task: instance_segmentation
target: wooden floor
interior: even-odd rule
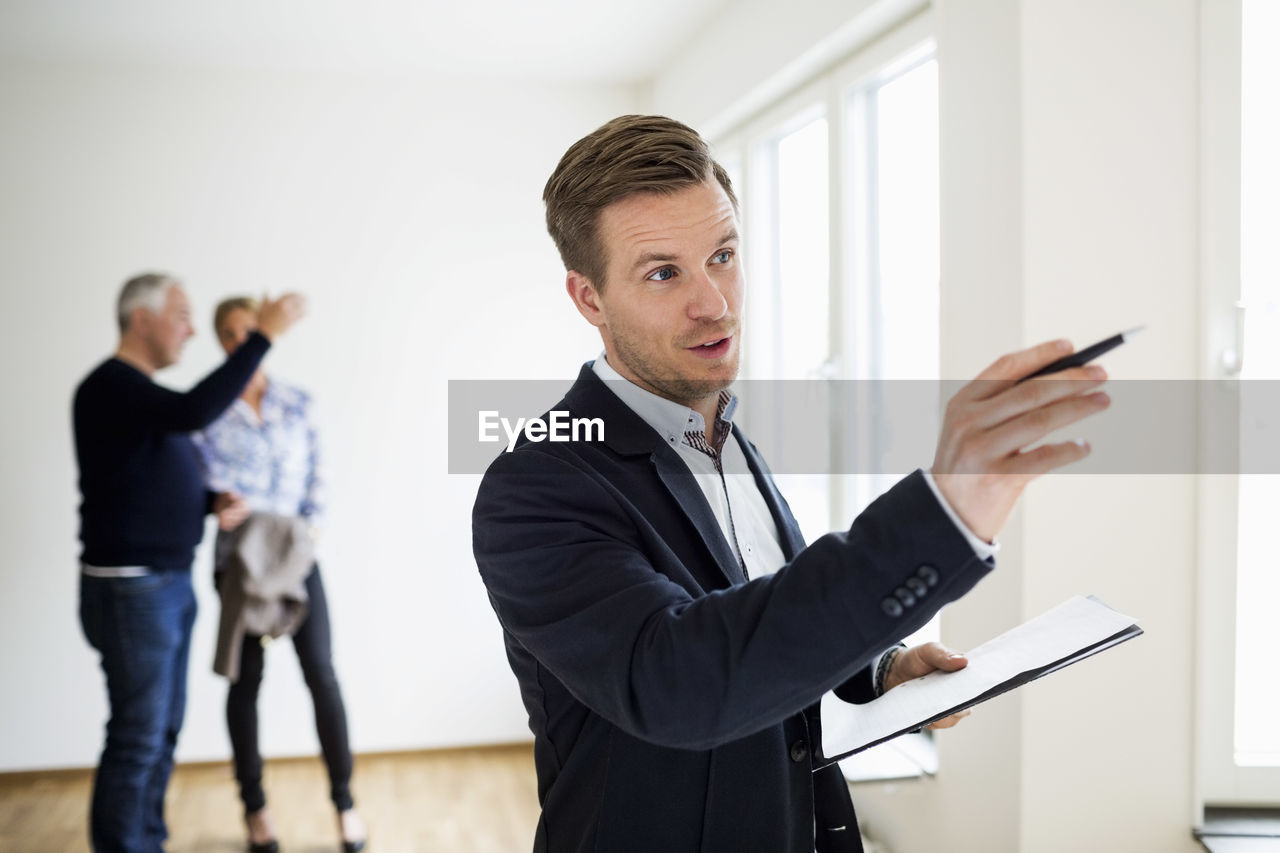
[[[357,756],[353,792],[370,829],[369,853],[451,853],[507,853],[531,850],[538,811],[531,745]],[[0,775],[0,851],[7,853],[86,853],[91,772]],[[177,767],[168,789],[167,806],[171,853],[234,853],[245,849],[241,811],[229,765],[194,765]],[[333,811],[327,796],[327,780],[319,758],[267,761],[264,782],[284,853],[331,853],[339,849]]]

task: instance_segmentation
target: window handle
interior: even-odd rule
[[[809,370],[807,378],[814,379],[829,380],[836,379],[840,374],[840,363],[838,358],[833,357],[826,360],[819,365]]]
[[[1244,357],[1244,337],[1246,304],[1242,301],[1235,301],[1234,306],[1234,325],[1232,345],[1222,351],[1221,358],[1222,367],[1228,376],[1237,376],[1242,372]]]

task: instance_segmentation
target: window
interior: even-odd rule
[[[1280,127],[1271,91],[1280,74],[1280,58],[1272,45],[1280,30],[1280,7],[1271,0],[1224,0],[1206,5],[1205,86],[1205,222],[1206,338],[1210,345],[1208,379],[1236,375],[1244,384],[1280,378],[1280,253],[1274,236],[1280,232]],[[1223,805],[1280,804],[1280,732],[1274,724],[1280,693],[1268,652],[1274,645],[1274,614],[1280,591],[1272,531],[1280,494],[1280,477],[1249,471],[1249,428],[1258,396],[1249,389],[1209,390],[1223,398],[1205,441],[1228,440],[1241,451],[1240,475],[1203,477],[1202,492],[1200,738],[1200,776],[1204,802]]]
[[[1240,280],[1247,359],[1241,359],[1242,380],[1280,380],[1280,246],[1275,239],[1280,230],[1280,117],[1275,109],[1274,84],[1280,77],[1280,61],[1273,44],[1280,31],[1280,6],[1272,0],[1246,0],[1243,4],[1241,71],[1241,199]],[[1274,645],[1273,613],[1280,598],[1280,572],[1276,571],[1273,528],[1276,509],[1280,506],[1280,479],[1244,470],[1239,485],[1235,715],[1234,753],[1237,766],[1280,767],[1280,729],[1274,722],[1280,703],[1280,681],[1262,674],[1274,672],[1274,663],[1267,660],[1269,647]],[[1248,424],[1256,417],[1250,409],[1253,394],[1242,397],[1241,423]]]
[[[923,46],[849,91],[847,104],[852,140],[848,152],[854,168],[851,185],[854,214],[849,243],[854,259],[850,304],[846,378],[870,380],[859,384],[861,403],[854,413],[856,429],[848,433],[844,453],[850,471],[866,470],[892,446],[895,439],[875,416],[887,405],[900,405],[902,383],[913,380],[936,380],[939,376],[939,284],[940,272],[937,69],[930,44]],[[856,513],[896,481],[892,474],[845,477],[843,506]],[[939,421],[938,405],[931,411],[918,411],[921,420]],[[936,628],[927,638],[937,639]]]
[[[762,428],[785,434],[779,423],[801,409],[805,418],[831,424],[829,447],[803,449],[810,467],[802,474],[789,464],[787,442],[771,449],[771,466],[807,537],[847,527],[852,517],[899,477],[848,473],[869,470],[895,440],[878,417],[894,382],[939,378],[939,208],[937,67],[927,11],[883,36],[841,66],[770,107],[715,145],[730,172],[743,205],[748,302],[744,378],[751,380],[809,380],[799,393],[786,388],[786,400],[804,399],[804,406],[781,405],[754,412],[748,399],[744,408],[753,435]],[[867,776],[909,776],[936,770],[932,749],[920,749],[921,737],[907,737],[866,753]],[[846,395],[823,394],[824,380],[853,380],[852,404],[841,410]],[[907,642],[939,639],[937,619]],[[824,473],[811,473],[815,451],[825,459]]]

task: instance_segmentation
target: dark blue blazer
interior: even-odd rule
[[[529,715],[542,811],[533,848],[540,853],[580,851],[820,853],[861,850],[853,809],[841,772],[817,753],[816,703],[828,689],[850,702],[872,698],[870,661],[971,588],[988,570],[947,517],[918,471],[904,479],[861,514],[848,531],[825,535],[806,548],[795,521],[757,450],[734,429],[773,518],[789,562],[775,574],[747,581],[694,477],[678,454],[586,366],[556,410],[605,422],[603,442],[525,443],[494,461],[483,479],[473,513],[473,552],[505,637],[507,653]],[[924,594],[894,597],[906,584]]]

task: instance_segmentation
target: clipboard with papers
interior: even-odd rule
[[[1133,618],[1117,612],[1093,596],[1077,596],[967,652],[968,666],[955,672],[936,672],[901,684],[869,703],[850,704],[829,693],[822,697],[818,738],[821,763],[829,763],[919,729],[935,721],[978,704],[1131,639],[1144,633]]]

